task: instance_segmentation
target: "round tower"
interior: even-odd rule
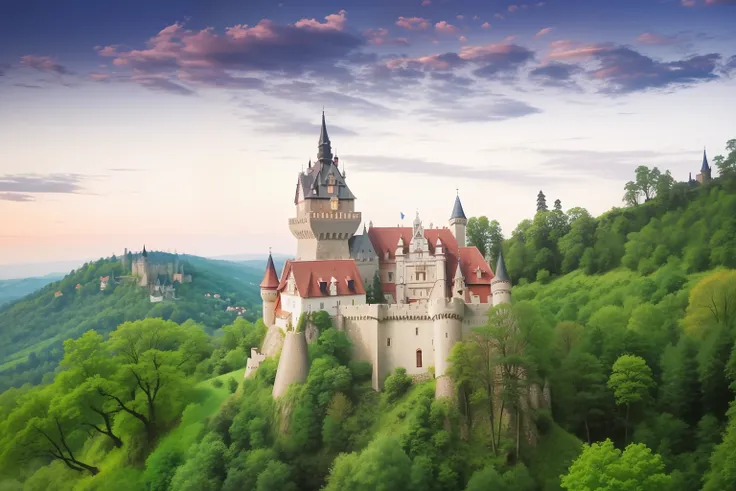
[[[457,241],[459,247],[465,247],[466,243],[466,231],[467,219],[458,195],[456,195],[456,199],[453,208],[449,223],[450,228]]]
[[[450,364],[448,360],[454,345],[462,339],[462,323],[464,316],[465,303],[462,299],[457,297],[449,300],[444,299],[438,299],[430,302],[429,313],[433,326],[435,359],[436,398],[454,397],[454,385],[451,378],[447,373]]]
[[[511,303],[511,291],[512,287],[511,280],[507,272],[502,252],[500,252],[493,280],[491,282],[491,289],[494,306],[504,303]]]
[[[269,327],[273,325],[275,321],[275,311],[276,301],[278,297],[278,290],[279,282],[272,257],[270,251],[263,279],[260,285],[262,301],[263,320],[265,325]]]
[[[309,368],[308,348],[305,332],[300,332],[288,331],[285,336],[283,347],[280,356],[273,388],[272,393],[273,398],[276,399],[286,393],[289,386],[293,383],[304,383],[307,379]]]

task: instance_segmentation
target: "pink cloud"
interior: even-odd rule
[[[440,21],[435,24],[435,29],[436,31],[444,34],[449,34],[457,32],[457,28],[451,24],[450,24],[445,21]]]
[[[542,29],[536,33],[535,37],[540,37],[545,35],[552,31],[553,29],[552,27],[548,27]]]
[[[467,42],[467,38],[465,36],[461,36],[457,39],[462,43],[463,43]]]
[[[681,5],[687,7],[692,7],[696,5],[696,4],[695,0],[681,0]]]
[[[410,30],[423,30],[429,28],[430,24],[428,20],[424,18],[420,17],[412,17],[408,18],[400,16],[395,24],[400,27]]]
[[[479,19],[478,15],[474,15],[473,18],[473,20],[479,20]]]
[[[677,44],[685,40],[677,36],[665,36],[660,34],[654,33],[646,32],[639,35],[636,39],[637,42],[641,44],[652,45],[672,45]]]
[[[494,14],[494,18],[500,19],[503,20],[504,18],[505,17],[501,14],[499,13],[495,13],[497,14]]]
[[[512,13],[517,11],[519,10],[519,6],[512,4],[508,6],[507,10]]]
[[[567,40],[559,40],[550,43],[550,52],[547,56],[551,59],[582,59],[589,58],[595,55],[610,49],[612,45],[609,43],[598,43],[588,44]]]
[[[109,80],[110,76],[109,74],[101,73],[91,73],[90,75],[89,73],[89,78],[94,81],[104,81]]]
[[[546,3],[544,2],[538,2],[537,4],[536,2],[536,7],[542,7],[546,5]]]
[[[461,20],[465,19],[464,18],[464,16],[462,15],[458,15],[457,14],[456,19]]]
[[[305,28],[322,31],[327,30],[336,30],[343,31],[346,23],[346,10],[342,10],[335,14],[331,14],[325,17],[326,22],[322,23],[315,19],[303,19],[293,24],[298,28]]]
[[[421,4],[421,6],[425,7],[431,5],[432,3],[432,1],[430,0],[423,0]]]
[[[23,66],[41,71],[52,72],[59,74],[67,74],[68,70],[63,66],[56,62],[53,58],[46,56],[39,56],[27,55],[21,57],[20,63]]]
[[[389,31],[384,28],[380,28],[376,29],[369,29],[363,32],[369,44],[378,45],[409,45],[408,39],[404,38],[393,38],[389,37]]]
[[[504,42],[508,43],[516,39],[517,36],[515,35],[510,35],[504,38]]]
[[[491,28],[491,24],[487,22],[485,22],[480,26],[485,29],[489,29]]]

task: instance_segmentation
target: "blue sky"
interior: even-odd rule
[[[540,188],[552,200],[560,198],[565,209],[580,205],[597,214],[620,204],[623,185],[638,164],[670,169],[678,180],[697,170],[704,145],[711,156],[721,153],[726,140],[734,137],[730,101],[736,92],[736,0],[544,1],[540,2],[436,0],[346,1],[8,1],[0,7],[0,240],[0,264],[103,256],[146,243],[150,248],[210,255],[294,250],[286,219],[292,215],[296,175],[316,153],[320,112],[324,106],[333,145],[345,166],[360,211],[377,225],[397,225],[400,213],[419,211],[425,222],[445,226],[457,188],[467,213],[498,219],[508,235],[520,220],[531,215]]]

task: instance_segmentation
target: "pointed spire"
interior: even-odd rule
[[[145,245],[143,246],[142,255],[143,257],[147,257],[148,255]]]
[[[458,249],[457,256],[458,260],[457,261],[457,267],[454,278],[456,281],[463,278],[461,267],[461,263],[459,250]]]
[[[707,159],[705,146],[704,148],[702,164],[701,167],[701,172],[706,172],[710,170],[710,167]]]
[[[465,214],[458,194],[455,201],[450,219],[467,219]]]
[[[505,281],[510,282],[510,279],[506,269],[506,267],[502,252],[500,252],[495,272],[494,280],[501,281]]]
[[[310,157],[308,164],[308,169],[311,169],[312,168],[312,164],[311,159]]]
[[[274,290],[278,288],[279,282],[272,256],[271,252],[269,247],[269,254],[267,263],[266,268],[263,279],[260,285],[260,289]]]
[[[324,163],[331,161],[332,159],[331,143],[327,132],[324,111],[324,109],[322,113],[322,118],[320,136],[318,146],[318,159]]]

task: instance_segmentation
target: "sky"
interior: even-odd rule
[[[99,257],[143,247],[209,256],[274,252],[293,254],[297,243],[288,230],[298,173],[316,156],[321,112],[325,112],[329,134],[365,221],[392,227],[418,212],[426,225],[446,226],[457,192],[469,217],[483,215],[499,221],[506,235],[534,213],[537,193],[542,189],[550,203],[559,198],[565,210],[580,205],[596,215],[622,204],[623,186],[638,165],[656,166],[682,181],[699,170],[704,146],[710,158],[721,153],[733,135],[733,102],[736,98],[736,0],[497,1],[443,0],[238,1],[148,0],[5,0],[0,6],[0,265]]]

